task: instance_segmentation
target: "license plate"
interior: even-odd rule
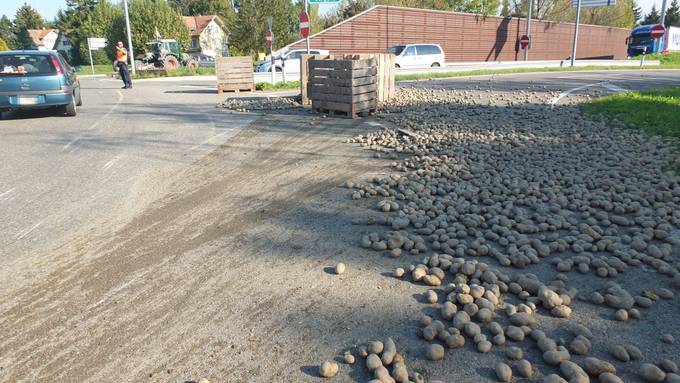
[[[17,104],[22,105],[33,105],[38,104],[39,100],[40,99],[36,96],[18,96],[17,99]]]

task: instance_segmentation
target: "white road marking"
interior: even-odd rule
[[[118,99],[111,109],[103,116],[92,124],[87,130],[92,130],[96,128],[101,122],[107,119],[118,107],[123,99],[123,95],[120,90],[117,89]],[[68,149],[82,138],[82,135],[74,139],[67,144],[62,148],[62,152],[68,150]],[[76,147],[69,151],[69,154],[73,152],[78,148]]]
[[[106,170],[111,167],[114,163],[120,159],[120,157],[118,156],[116,156],[105,164],[102,169],[105,170]]]
[[[382,124],[374,121],[368,121],[367,124],[371,126],[383,126]]]
[[[627,92],[628,90],[611,83],[607,83],[603,85],[606,88],[615,92]]]
[[[574,88],[561,93],[556,97],[552,99],[550,103],[551,107],[553,110],[555,106],[557,102],[558,102],[563,98],[574,92],[594,86],[605,84],[607,82],[596,82],[598,83],[593,83]]]
[[[39,222],[33,226],[18,233],[17,234],[15,237],[15,239],[21,239],[28,235],[30,233],[37,228],[42,225],[42,222]]]
[[[3,198],[5,200],[9,198],[9,195],[17,188],[12,188],[0,194],[0,198]],[[8,197],[5,197],[6,196]]]

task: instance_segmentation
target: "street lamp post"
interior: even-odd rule
[[[129,0],[125,0],[123,1],[124,5],[124,9],[126,25],[127,32],[128,46],[130,61],[131,61],[132,73],[135,74],[136,70],[134,62],[134,56],[132,42],[132,38],[129,17],[128,6],[127,1]]]

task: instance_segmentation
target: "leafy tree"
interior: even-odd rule
[[[176,11],[182,15],[186,16],[209,15],[218,15],[223,22],[230,28],[233,27],[236,18],[236,14],[231,0],[168,0],[168,4]]]
[[[90,35],[91,30],[84,30],[82,27],[88,23],[92,24],[92,14],[101,1],[97,0],[66,0],[66,10],[60,10],[57,15],[55,27],[67,35],[71,43],[74,47],[74,57],[69,58],[73,62],[82,63],[84,62],[89,63],[89,56],[87,52],[87,37],[100,37]]]
[[[12,30],[12,23],[10,19],[5,15],[0,16],[0,38],[5,42],[7,46],[11,48],[15,45],[14,43],[15,37]]]
[[[6,51],[10,49],[6,43],[1,37],[0,39],[0,51]]]
[[[264,33],[268,30],[268,17],[272,15],[273,21],[272,30],[274,35],[273,50],[278,49],[294,41],[299,37],[297,33],[298,23],[298,14],[295,6],[290,0],[242,0],[239,4],[237,20],[232,30],[231,43],[239,50],[247,54],[255,55],[259,52],[268,51],[265,41]]]
[[[586,8],[581,8],[581,23],[586,24],[600,25],[627,28],[632,28],[635,24],[635,18],[633,12],[632,0],[617,0],[617,5],[600,7]],[[551,11],[545,19],[552,21],[574,22],[576,14],[576,10],[572,5],[572,0],[557,0]]]
[[[500,14],[501,16],[508,17],[510,16],[510,1],[508,0],[502,0],[502,8]]]
[[[124,13],[121,7],[113,4],[107,0],[100,0],[92,9],[85,20],[83,20],[79,33],[82,39],[79,48],[79,52],[84,62],[89,64],[89,59],[87,41],[87,37],[102,37],[107,39],[107,45],[106,49],[100,49],[92,52],[92,56],[94,64],[103,64],[110,63],[115,55],[115,43],[124,38],[124,31],[122,27],[124,24]]]
[[[188,49],[190,42],[190,36],[189,31],[181,18],[180,14],[173,10],[165,0],[132,0],[129,5],[130,20],[133,39],[133,47],[136,52],[143,53],[146,43],[156,39],[156,28],[163,38],[173,39],[177,40],[183,50]]]
[[[22,49],[29,49],[33,46],[33,42],[28,33],[27,29],[42,29],[45,25],[45,21],[39,13],[39,12],[26,3],[17,10],[11,30],[16,39],[15,48]]]
[[[660,21],[660,15],[657,9],[655,4],[653,4],[649,14],[646,15],[642,22],[643,25],[654,24],[658,24]]]
[[[665,27],[676,26],[680,26],[680,5],[677,0],[672,0],[666,14],[665,21]]]

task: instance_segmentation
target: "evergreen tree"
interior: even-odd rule
[[[658,24],[660,21],[660,15],[657,9],[655,4],[653,4],[649,14],[646,15],[642,22],[643,25],[654,24]]]
[[[15,44],[15,48],[20,49],[29,49],[33,46],[33,42],[27,31],[29,29],[42,29],[45,25],[45,21],[39,13],[39,12],[26,3],[17,10],[11,30],[16,39]]]
[[[15,43],[14,42],[15,38],[12,31],[12,22],[7,16],[3,14],[0,18],[0,37],[6,44],[10,48],[14,47]]]
[[[633,0],[631,4],[632,8],[633,15],[636,23],[641,20],[642,16],[642,10],[637,3],[637,1]]]
[[[680,27],[680,5],[677,0],[672,0],[669,7],[666,12],[665,23],[664,23],[666,27],[675,26]]]
[[[83,27],[86,23],[90,23],[92,18],[92,13],[99,3],[99,0],[66,0],[66,10],[60,10],[57,15],[55,27],[67,35],[74,48],[74,57],[68,58],[72,62],[81,63],[85,62],[89,63],[89,56],[87,52],[87,37],[102,37],[98,36],[89,35],[89,31],[84,30]]]

